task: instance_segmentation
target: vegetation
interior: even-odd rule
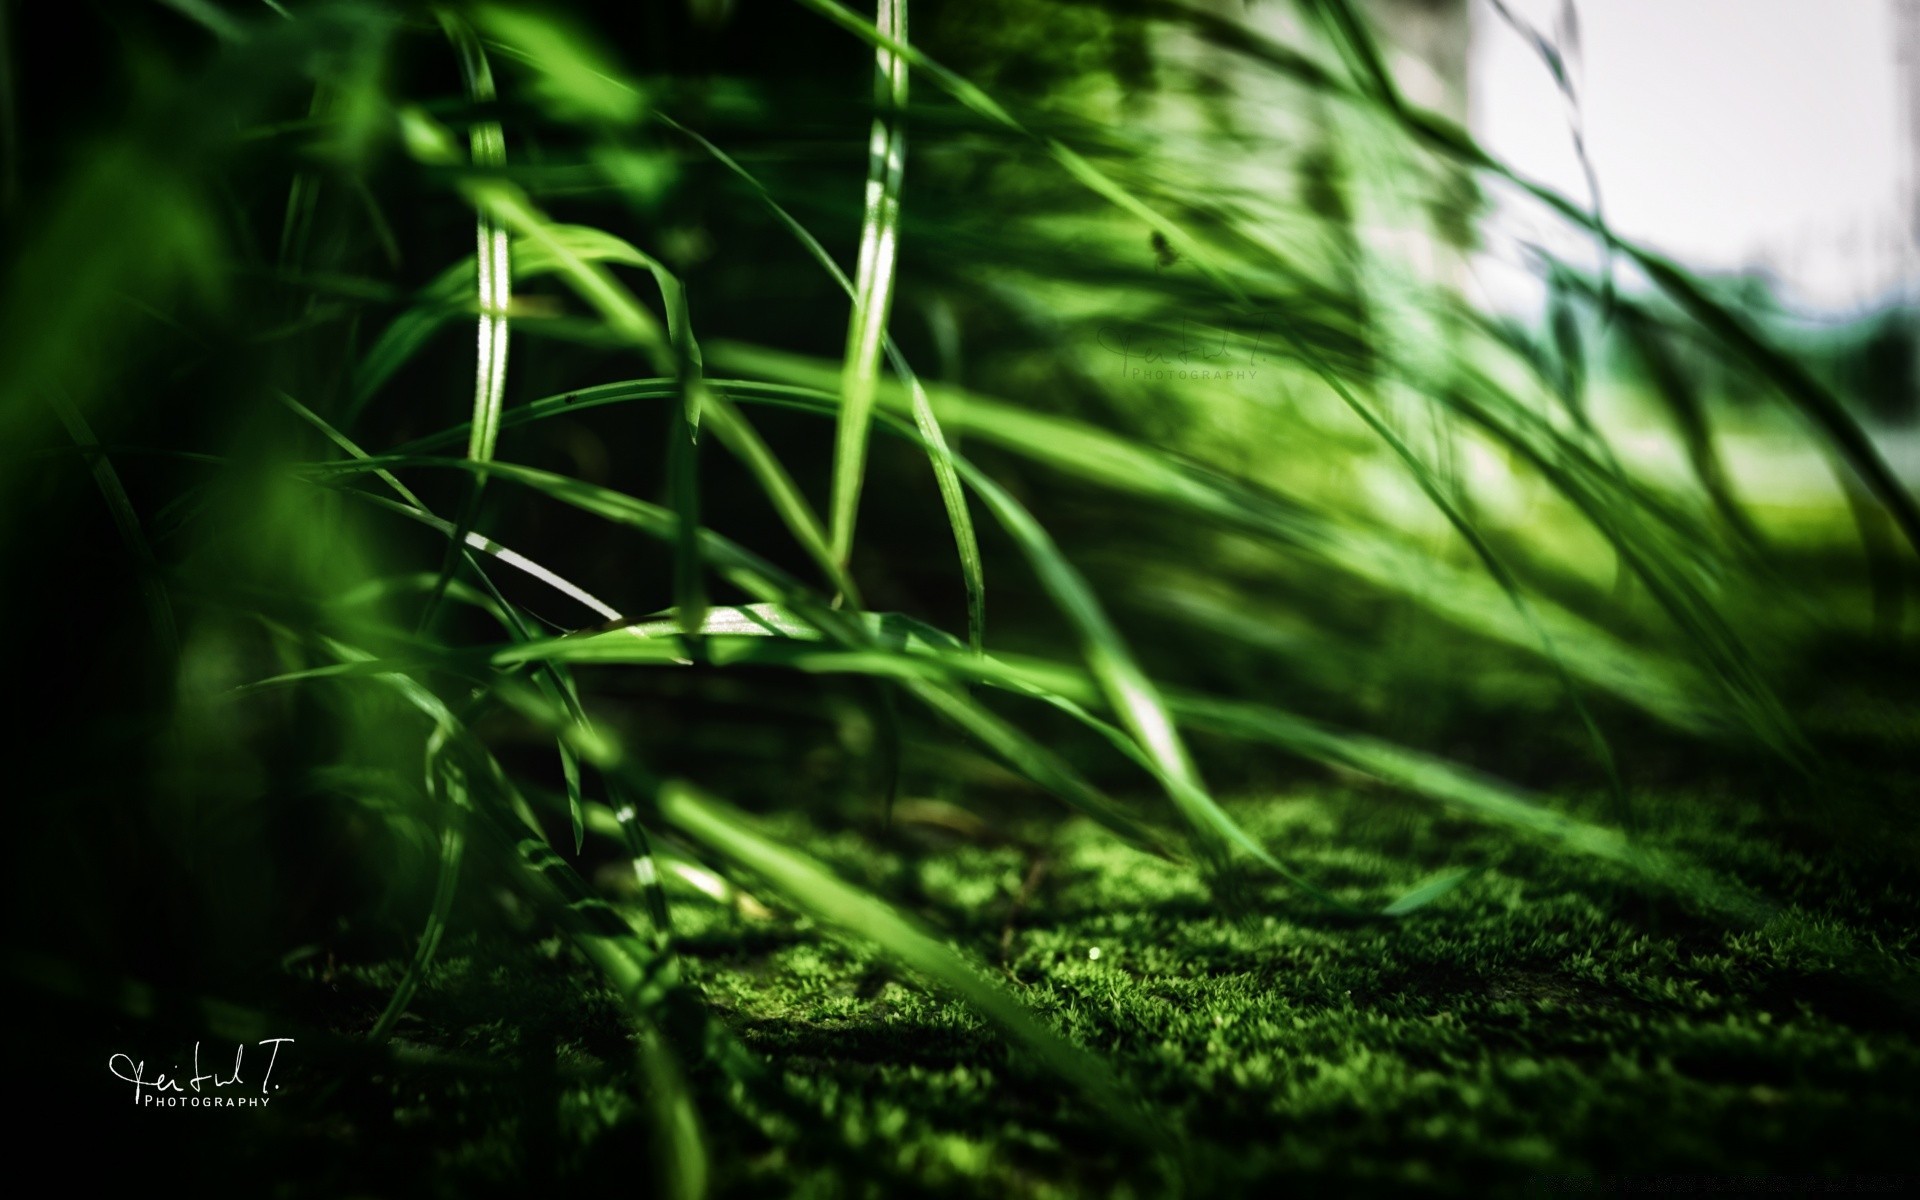
[[[1879,446],[1900,362],[1783,342],[1741,294],[1613,235],[1600,209],[1521,180],[1400,89],[1364,14],[1337,0],[1231,18],[1176,2],[595,6],[170,3],[5,10],[6,275],[0,302],[0,520],[18,654],[8,973],[56,1037],[29,1049],[32,1073],[127,1144],[293,1193],[642,1185],[658,1191],[1248,1192],[1288,1178],[1345,1190],[1479,1189],[1586,1171],[1877,1172],[1909,1122],[1913,710],[1901,624],[1920,512]],[[160,1125],[97,1062],[284,1035],[297,1040],[268,1109]],[[1458,283],[1493,190],[1591,237],[1592,264],[1533,255],[1547,303],[1538,328],[1477,308]],[[78,75],[33,52],[57,40],[96,56]]]

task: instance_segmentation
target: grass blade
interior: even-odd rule
[[[881,351],[893,297],[905,146],[903,115],[908,93],[908,74],[904,58],[884,45],[877,49],[875,91],[877,112],[870,130],[868,171],[852,313],[849,325],[842,376],[842,409],[836,430],[830,513],[831,544],[835,557],[845,564],[850,556],[865,468],[867,439],[878,379]],[[905,0],[878,0],[878,29],[883,36],[903,44],[906,38]]]
[[[404,673],[382,672],[378,676],[432,721],[443,737],[443,753],[460,754],[467,777],[483,785],[473,790],[483,827],[509,848],[522,882],[542,908],[606,977],[629,1009],[635,1025],[637,1065],[646,1083],[643,1100],[654,1115],[656,1144],[661,1153],[660,1182],[674,1197],[695,1200],[704,1195],[709,1169],[694,1098],[677,1061],[661,1036],[661,1025],[670,1020],[692,1025],[699,1035],[693,1046],[719,1058],[723,1067],[741,1068],[745,1061],[742,1051],[685,990],[673,958],[640,938],[620,914],[598,897],[544,841],[517,833],[511,813],[525,811],[526,803],[493,756],[434,694]],[[586,727],[571,724],[558,710],[532,706],[584,748],[601,744]],[[324,647],[344,663],[367,663],[368,654],[334,639],[324,639]]]
[[[481,464],[492,459],[497,442],[503,405],[509,338],[507,314],[511,299],[512,277],[509,234],[485,206],[476,207],[477,347],[473,407],[467,452],[469,459]],[[468,100],[478,106],[491,105],[498,97],[486,54],[471,26],[450,11],[440,10],[436,15],[459,56],[462,76]],[[429,627],[448,580],[452,579],[464,550],[465,535],[477,518],[485,477],[475,473],[441,567],[441,581],[428,596],[420,620],[421,628]],[[499,121],[485,119],[475,122],[469,136],[471,163],[482,172],[500,172],[506,165],[504,133]]]
[[[1074,1086],[1100,1111],[1146,1145],[1165,1151],[1164,1133],[1126,1100],[1106,1064],[1062,1039],[1013,996],[955,951],[880,900],[857,890],[820,865],[760,832],[749,816],[683,782],[669,782],[656,796],[663,819],[680,833],[722,859],[763,879],[771,890],[813,918],[873,946],[982,1014],[1043,1068]]]
[[[439,800],[445,811],[441,854],[435,888],[426,924],[403,976],[367,1038],[377,1044],[387,1040],[406,1010],[432,962],[443,939],[455,899],[466,843],[465,818],[470,805],[467,787],[460,766],[445,755],[448,729],[439,725],[428,740],[426,759],[426,783],[429,800]]]
[[[964,488],[952,463],[952,452],[929,396],[890,333],[882,327],[883,346],[894,370],[910,391],[914,421],[929,452],[929,457],[954,540],[967,596],[969,644],[976,650],[983,649],[985,632],[985,592],[984,565]],[[859,308],[859,290],[808,229],[792,216],[756,177],[708,139],[662,113],[657,117],[683,134],[751,188],[783,228],[787,229]],[[838,581],[843,593],[852,596],[850,579]],[[828,550],[827,557],[838,570],[840,560]]]
[[[1216,264],[1214,255],[1181,224],[1172,220],[1103,173],[1097,166],[1056,138],[1041,135],[1028,128],[982,89],[834,0],[798,0],[801,4],[882,51],[888,52],[924,74],[959,103],[983,119],[1036,142],[1063,169],[1086,188],[1149,226],[1234,299],[1245,299],[1240,287]]]
[[[1030,513],[994,482],[956,458],[957,468],[1021,547],[1048,592],[1079,635],[1085,657],[1114,711],[1154,765],[1154,772],[1189,825],[1197,849],[1215,875],[1227,870],[1227,846],[1239,848],[1300,888],[1332,903],[1339,904],[1296,874],[1241,829],[1208,793],[1154,684],[1139,667],[1089,587]],[[484,470],[524,483],[571,505],[662,538],[677,537],[678,523],[673,514],[620,493],[549,472],[496,461]],[[765,600],[789,603],[801,597],[796,585],[753,556],[711,533],[702,535],[707,555],[742,587]],[[418,458],[398,460],[370,459],[325,470],[361,471],[400,464],[483,469],[460,460]]]
[[[169,662],[178,658],[179,635],[172,605],[160,578],[158,565],[131,500],[118,473],[82,415],[65,397],[54,391],[47,399],[76,446],[88,457],[90,470],[120,537],[133,560],[136,582],[156,643]]]

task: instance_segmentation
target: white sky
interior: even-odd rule
[[[1920,0],[1578,0],[1580,107],[1608,218],[1618,231],[1709,271],[1768,266],[1796,304],[1832,311],[1871,303],[1919,275],[1907,180],[1912,164],[1897,53],[1895,6]],[[1584,200],[1587,188],[1572,150],[1566,111],[1543,64],[1484,0],[1475,0],[1471,119],[1477,137],[1521,172]],[[1552,35],[1563,0],[1507,0],[1509,8]]]

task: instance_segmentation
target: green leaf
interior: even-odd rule
[[[883,44],[877,51],[875,97],[878,110],[871,127],[865,206],[841,384],[842,407],[837,425],[832,483],[831,544],[836,559],[846,563],[851,552],[865,468],[867,438],[875,397],[881,354],[893,297],[899,233],[900,197],[906,150],[903,116],[908,94],[908,76],[904,57]],[[905,0],[878,0],[879,33],[902,44],[906,38]]]

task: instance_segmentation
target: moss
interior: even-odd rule
[[[1546,1175],[1856,1173],[1898,1171],[1897,1148],[1920,1115],[1912,1087],[1920,1052],[1897,980],[1909,964],[1919,907],[1897,864],[1857,855],[1840,864],[1812,843],[1785,849],[1762,817],[1698,796],[1659,805],[1652,840],[1766,888],[1788,907],[1763,928],[1735,928],[1634,888],[1607,868],[1543,852],[1365,791],[1327,790],[1240,804],[1238,816],[1302,867],[1350,898],[1379,900],[1452,863],[1479,867],[1472,882],[1399,923],[1353,923],[1302,903],[1278,888],[1253,888],[1241,912],[1223,910],[1186,869],[1131,852],[1084,823],[1058,827],[1044,843],[924,845],[897,830],[888,851],[853,831],[827,836],[793,819],[785,832],[862,882],[907,902],[1013,984],[1051,1023],[1112,1060],[1145,1106],[1185,1141],[1197,1194],[1257,1194],[1290,1182],[1321,1192],[1508,1191]],[[1051,1080],[1026,1071],[973,1015],[789,918],[758,920],[685,896],[676,911],[687,970],[743,1041],[772,1065],[771,1077],[741,1086],[700,1073],[720,1187],[724,1193],[1004,1195],[1156,1194],[1163,1190],[1139,1148],[1116,1139]],[[552,942],[501,964],[458,955],[434,972],[409,1035],[485,1059],[520,1061],[532,1046],[552,1046],[550,1163],[536,1172],[525,1159],[527,1105],[430,1102],[412,1116],[432,1127],[442,1185],[630,1171],[647,1146],[641,1110],[622,1087],[627,1041],[610,999],[583,989],[565,951]],[[376,1007],[390,968],[367,979],[363,1007]]]

